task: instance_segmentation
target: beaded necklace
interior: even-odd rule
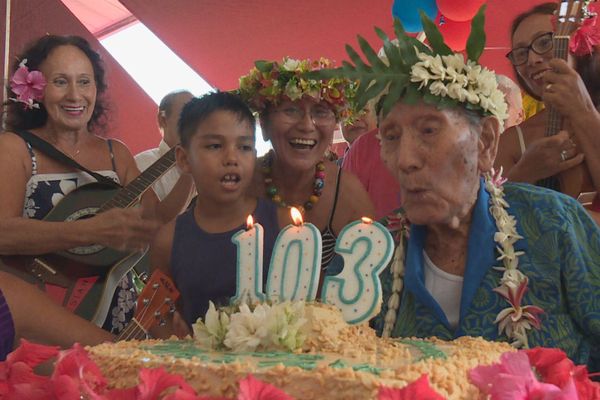
[[[273,182],[272,176],[273,156],[273,152],[271,149],[264,157],[261,168],[263,173],[267,196],[276,204],[280,207],[289,207],[294,206],[284,201],[279,193],[279,191]],[[325,164],[320,160],[315,167],[315,171],[313,187],[313,191],[306,202],[302,205],[296,206],[303,215],[305,211],[310,211],[319,200],[325,185]]]
[[[502,261],[502,267],[492,267],[503,273],[498,286],[492,290],[505,299],[510,306],[500,311],[494,322],[498,325],[499,334],[505,333],[515,348],[528,347],[527,331],[533,328],[539,329],[541,324],[538,315],[544,313],[542,309],[533,305],[520,305],[527,289],[528,279],[518,268],[518,257],[525,253],[515,250],[513,245],[518,240],[523,238],[516,232],[516,219],[505,211],[509,204],[504,200],[503,185],[505,179],[501,177],[502,169],[497,174],[493,171],[485,175],[485,186],[490,195],[490,211],[495,221],[498,232],[494,236],[494,241],[498,244],[497,249],[500,254],[497,260]],[[388,310],[384,317],[383,337],[389,337],[395,325],[403,288],[406,256],[406,244],[408,237],[408,222],[403,214],[393,219],[400,221],[400,226],[394,226],[394,230],[399,231],[400,240],[393,259],[391,269],[393,282],[391,295],[388,301]]]

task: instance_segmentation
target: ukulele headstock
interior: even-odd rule
[[[155,270],[148,280],[142,292],[138,297],[136,309],[134,317],[138,324],[146,331],[156,325],[163,325],[169,315],[174,313],[175,309],[175,303],[179,296],[179,293],[171,279],[160,270]]]
[[[583,19],[590,16],[584,0],[563,0],[559,2],[559,6],[557,12],[557,24],[555,34],[555,39],[561,40],[562,39],[569,41],[570,35],[578,29]]]

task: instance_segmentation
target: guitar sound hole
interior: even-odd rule
[[[83,208],[74,212],[65,218],[65,221],[75,221],[83,219],[87,219],[95,216],[99,208],[97,207],[86,207],[88,208]],[[67,250],[67,252],[75,255],[89,255],[97,253],[104,249],[105,247],[99,244],[94,245],[77,247],[73,248]]]

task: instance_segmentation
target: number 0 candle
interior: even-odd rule
[[[267,283],[267,296],[270,300],[277,301],[289,300],[294,301],[310,301],[315,300],[319,282],[322,248],[321,235],[319,231],[313,224],[303,223],[301,213],[293,206],[290,211],[295,225],[289,225],[282,230],[275,241],[269,271]]]
[[[343,257],[344,263],[344,268],[338,275],[325,277],[322,295],[323,302],[336,306],[341,309],[345,321],[352,324],[360,323],[368,320],[379,312],[379,305],[382,300],[381,284],[379,275],[388,264],[393,254],[393,240],[387,229],[380,224],[365,217],[360,221],[356,221],[343,228],[338,237],[336,244],[335,251]]]
[[[236,294],[231,300],[234,302],[253,303],[262,302],[265,297],[263,293],[263,249],[264,231],[262,226],[258,223],[254,223],[252,216],[249,214],[246,224],[247,226],[245,230],[241,230],[232,237],[232,242],[237,246],[237,285]]]

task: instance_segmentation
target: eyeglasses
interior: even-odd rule
[[[530,50],[534,51],[536,54],[540,55],[544,54],[553,49],[553,32],[547,32],[537,37],[531,42],[529,46],[520,47],[512,49],[506,56],[511,62],[515,66],[519,66],[527,62]]]
[[[336,119],[335,113],[329,108],[322,106],[316,106],[311,108],[309,112],[311,119],[315,126],[325,126],[334,123]],[[303,120],[306,115],[305,109],[297,106],[289,105],[274,111],[278,113],[289,123],[295,124]]]

